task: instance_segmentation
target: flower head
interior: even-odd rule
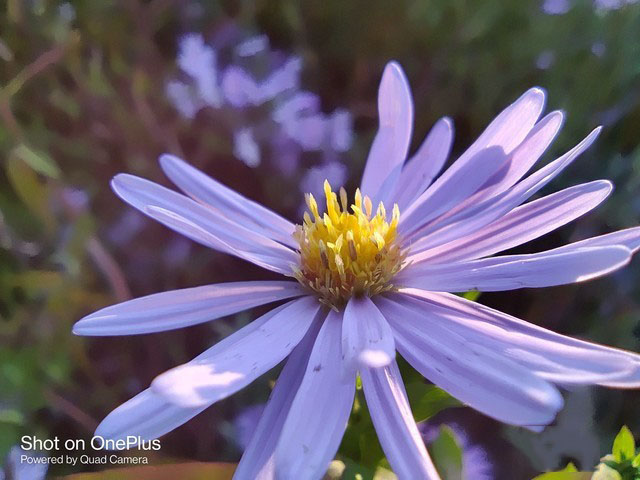
[[[640,228],[631,228],[532,254],[491,256],[544,235],[598,206],[612,191],[611,182],[600,180],[574,186],[527,202],[589,147],[599,133],[597,128],[567,154],[528,174],[562,127],[563,113],[554,111],[541,118],[546,94],[533,87],[503,111],[452,165],[440,174],[451,149],[453,130],[450,119],[439,120],[412,158],[407,159],[413,124],[413,106],[406,78],[397,63],[390,63],[383,73],[378,102],[380,125],[368,158],[361,183],[353,202],[342,188],[337,195],[325,182],[326,212],[311,194],[306,199],[310,211],[300,226],[243,197],[170,154],[160,157],[161,168],[188,197],[132,175],[117,175],[112,182],[115,192],[129,204],[192,240],[286,276],[284,281],[243,281],[192,288],[156,294],[107,307],[80,320],[73,328],[77,335],[125,335],[173,329],[220,318],[256,306],[284,300],[283,304],[216,344],[196,358],[157,377],[150,387],[112,412],[98,427],[99,436],[118,439],[135,434],[146,440],[166,434],[217,401],[228,396],[288,358],[235,474],[236,478],[321,478],[338,448],[351,411],[357,374],[361,377],[366,402],[389,463],[400,478],[438,478],[412,416],[395,357],[397,351],[421,374],[466,404],[497,420],[538,431],[551,422],[564,403],[556,384],[640,387],[640,355],[566,337],[449,293],[473,290],[495,291],[573,283],[595,278],[626,265],[640,245]]]
[[[303,225],[297,226],[294,235],[299,244],[300,266],[294,269],[296,279],[317,294],[320,300],[328,306],[338,309],[346,304],[351,297],[361,295],[373,296],[392,289],[392,280],[402,267],[405,255],[396,241],[400,209],[394,204],[391,220],[387,222],[387,215],[384,205],[380,202],[374,215],[371,199],[356,190],[354,203],[349,207],[346,190],[340,188],[340,202],[328,182],[324,181],[326,212],[321,215],[316,201],[311,193],[305,197],[311,215],[305,212]]]

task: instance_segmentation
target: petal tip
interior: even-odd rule
[[[188,163],[179,157],[173,154],[167,153],[163,153],[158,157],[158,161],[162,169],[166,170],[172,167],[179,166]]]
[[[536,111],[543,112],[546,102],[547,93],[545,89],[539,86],[535,86],[526,91],[515,103],[518,104],[521,102],[525,102],[530,104],[532,108]]]
[[[390,60],[386,65],[385,68],[384,73],[391,73],[404,75],[403,69],[402,68],[398,61],[394,60]]]
[[[531,88],[524,94],[534,96],[543,100],[546,98],[547,94],[546,90],[542,87],[538,86],[535,86]]]
[[[110,184],[112,189],[118,196],[122,196],[125,190],[131,187],[132,182],[139,178],[131,174],[123,173],[118,173],[111,179]]]
[[[84,330],[80,320],[72,326],[72,333],[77,336],[83,336],[86,334],[82,331]]]
[[[385,67],[380,85],[379,94],[381,96],[390,95],[392,94],[397,95],[399,90],[405,94],[406,98],[410,98],[410,89],[408,80],[400,64],[395,61],[390,61]]]

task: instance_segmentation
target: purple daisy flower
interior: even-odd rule
[[[111,182],[116,193],[135,208],[191,239],[289,277],[282,281],[253,281],[219,284],[156,294],[107,307],[80,320],[73,328],[78,335],[130,335],[175,329],[223,317],[258,305],[287,300],[280,306],[221,341],[190,362],[158,376],[147,389],[109,414],[95,433],[115,440],[134,434],[150,440],[171,431],[217,401],[231,395],[288,357],[254,434],[237,468],[234,478],[321,478],[337,451],[352,408],[357,373],[361,377],[368,408],[389,463],[400,478],[439,478],[413,419],[395,358],[396,350],[424,376],[470,406],[495,419],[539,431],[553,419],[564,403],[556,385],[596,384],[613,387],[640,387],[640,355],[563,336],[450,293],[473,290],[495,291],[566,284],[588,280],[625,266],[640,245],[640,228],[627,229],[534,254],[490,256],[548,233],[597,207],[613,190],[610,182],[602,180],[582,184],[527,202],[596,140],[598,128],[565,155],[527,175],[561,128],[564,114],[554,111],[540,119],[546,94],[539,88],[531,89],[500,113],[466,152],[438,177],[451,148],[453,130],[449,118],[438,121],[414,156],[405,162],[412,132],[413,106],[406,77],[395,62],[385,68],[379,93],[380,126],[367,161],[361,185],[351,205],[343,188],[336,194],[325,183],[326,211],[322,213],[313,195],[305,197],[310,211],[299,226],[247,199],[171,155],[160,157],[161,168],[188,197],[138,177],[120,174]]]

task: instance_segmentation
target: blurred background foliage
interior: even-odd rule
[[[0,459],[25,435],[89,439],[101,417],[143,388],[160,372],[185,361],[262,312],[260,308],[225,320],[172,332],[124,338],[76,338],[70,333],[73,321],[105,305],[154,292],[231,280],[271,278],[267,272],[193,244],[130,210],[111,193],[108,180],[117,172],[130,172],[166,184],[155,159],[163,152],[178,154],[235,189],[292,218],[298,218],[302,196],[299,186],[309,169],[324,164],[317,152],[303,152],[283,175],[277,149],[256,145],[263,161],[251,166],[239,158],[229,125],[235,110],[205,107],[186,118],[167,93],[167,83],[181,75],[177,62],[182,36],[196,32],[211,46],[239,30],[247,36],[265,35],[272,50],[301,59],[301,87],[318,95],[323,116],[341,108],[351,113],[354,136],[349,151],[332,158],[343,166],[346,187],[356,186],[376,127],[376,89],[385,62],[396,58],[405,69],[416,99],[415,147],[438,117],[450,115],[457,125],[454,153],[460,153],[500,109],[533,84],[547,88],[549,108],[567,111],[566,125],[544,161],[571,147],[599,123],[605,127],[600,139],[553,187],[557,188],[598,178],[611,178],[618,188],[603,207],[572,224],[518,250],[546,249],[567,241],[638,224],[640,209],[640,6],[631,1],[531,0],[508,2],[497,0],[353,0],[273,0],[241,1],[119,0],[91,1],[5,0],[0,6],[0,428]],[[567,393],[567,407],[555,424],[539,435],[501,425],[465,408],[448,408],[423,425],[424,436],[447,477],[528,479],[542,471],[562,468],[570,461],[583,470],[593,469],[623,423],[640,433],[640,392],[587,389]],[[481,295],[480,301],[557,331],[640,352],[640,265],[638,261],[613,276],[584,285]],[[243,441],[277,374],[273,372],[165,437],[156,461],[237,462]],[[343,462],[336,475],[370,477],[385,464],[360,393],[338,458]],[[455,402],[402,364],[417,419],[424,420]],[[54,466],[51,474],[74,473],[70,467]]]

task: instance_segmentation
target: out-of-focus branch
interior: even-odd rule
[[[50,389],[47,389],[43,392],[48,403],[54,408],[64,413],[75,421],[90,433],[94,432],[98,424],[98,422],[85,412],[69,401]]]
[[[3,92],[5,91],[0,91],[0,117],[5,125],[12,135],[18,139],[22,139],[22,134],[21,129],[11,109],[9,101],[9,97]]]
[[[22,132],[18,122],[12,112],[10,102],[12,97],[22,88],[24,84],[37,75],[59,61],[63,56],[70,42],[57,45],[51,49],[43,53],[32,62],[24,67],[21,71],[0,90],[0,117],[7,128],[16,138],[22,139]],[[71,41],[75,38],[71,36]]]
[[[108,252],[96,237],[91,237],[87,243],[87,250],[91,257],[105,277],[110,285],[115,297],[118,302],[122,302],[131,298],[131,293],[123,273],[118,264]]]
[[[39,56],[31,63],[25,66],[6,86],[3,90],[4,95],[9,98],[13,96],[21,89],[24,84],[50,66],[58,62],[63,56],[66,50],[68,43],[57,45],[51,49],[43,53]]]

